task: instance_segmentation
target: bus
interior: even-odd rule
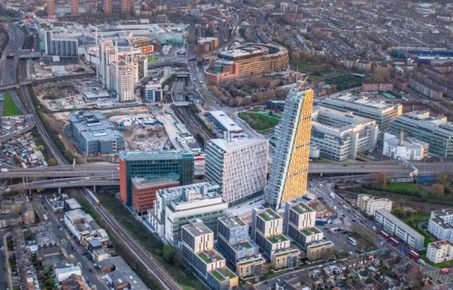
[[[358,245],[357,244],[357,241],[351,237],[347,237],[349,238],[347,239],[350,244],[354,246]]]
[[[381,232],[379,233],[383,238],[387,240],[388,239],[391,237],[385,232],[383,231],[379,231]]]
[[[418,253],[413,250],[409,250],[408,253],[409,256],[416,261],[420,259],[418,258],[420,258]]]
[[[398,246],[399,245],[399,241],[392,237],[390,237],[389,242],[394,246]]]

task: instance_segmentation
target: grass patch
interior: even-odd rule
[[[423,186],[419,184],[409,183],[389,183],[385,188],[385,190],[389,191],[408,195],[412,195],[416,194],[417,195],[421,195],[424,191],[424,190]]]
[[[339,91],[345,90],[356,87],[361,86],[363,81],[361,77],[351,74],[342,74],[331,77],[330,77],[325,80],[327,84],[335,85]]]
[[[263,132],[272,129],[279,123],[280,117],[275,115],[271,115],[265,112],[259,111],[247,111],[245,112],[241,112],[239,113],[239,117],[248,123],[252,128],[258,132]]]
[[[19,109],[15,103],[11,94],[12,93],[8,91],[3,94],[4,96],[3,111],[3,115],[4,117],[8,117],[22,115],[21,111]]]
[[[105,193],[103,194],[99,194],[98,197],[101,203],[129,233],[136,240],[141,243],[148,252],[156,258],[184,289],[200,289],[200,284],[194,276],[191,271],[182,261],[182,257],[177,253],[172,257],[166,259],[162,256],[164,244],[141,223],[135,219],[132,215],[112,194]]]

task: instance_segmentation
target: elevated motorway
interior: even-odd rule
[[[111,179],[119,179],[119,169],[118,164],[87,164],[85,165],[64,165],[41,168],[25,168],[10,169],[0,172],[0,178],[6,179],[21,178],[32,178],[36,179],[45,178],[55,178],[84,177],[107,177]],[[378,162],[357,163],[353,164],[331,163],[326,164],[322,163],[311,163],[309,167],[309,174],[337,175],[356,174],[368,174],[384,172],[387,173],[396,173],[407,174],[411,171],[401,163],[394,161],[376,161]],[[417,162],[413,163],[421,174],[430,174],[453,173],[453,162],[431,163]]]

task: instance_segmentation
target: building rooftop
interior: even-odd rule
[[[273,244],[285,241],[289,240],[288,239],[285,235],[275,235],[277,236],[268,237],[267,239]]]
[[[230,270],[226,267],[222,268],[220,268],[213,270],[210,272],[214,278],[215,278],[219,281],[222,282],[236,277],[236,274],[235,274]]]
[[[119,155],[121,160],[130,161],[136,161],[159,160],[169,160],[180,159],[184,157],[193,157],[193,154],[189,152],[179,151],[149,151],[145,152],[141,151],[120,151]]]
[[[282,218],[278,213],[273,210],[269,208],[266,208],[258,213],[258,216],[264,220],[264,221],[268,221],[276,219],[280,219]]]
[[[257,138],[245,139],[247,138],[241,138],[239,139],[233,139],[229,141],[225,139],[212,139],[208,142],[211,142],[221,149],[226,152],[230,152],[240,150],[241,148],[250,146],[254,144],[265,143],[267,144],[269,142],[265,139]]]
[[[175,174],[171,174],[165,177],[146,178],[136,177],[132,178],[132,184],[137,188],[145,188],[151,186],[158,186],[165,185],[169,183],[171,183],[178,182],[179,178],[179,176]]]
[[[234,217],[229,216],[226,216],[219,218],[219,221],[226,225],[228,228],[243,227],[248,225],[243,221],[243,220],[236,216]]]
[[[192,236],[196,237],[208,234],[212,234],[214,232],[206,226],[202,221],[198,220],[182,226],[182,230],[186,231],[192,235]]]
[[[319,229],[315,227],[311,228],[307,228],[299,231],[305,236],[309,236],[321,233]]]
[[[221,255],[215,250],[210,250],[212,251],[207,251],[201,252],[197,254],[205,263],[212,263],[218,261],[224,260],[224,257]]]
[[[230,132],[242,132],[243,128],[241,127],[234,121],[223,111],[212,111],[208,113],[211,115],[212,119],[213,118],[222,125],[225,129],[226,130]]]
[[[99,265],[102,267],[106,265],[114,265],[115,270],[107,274],[111,278],[115,285],[121,284],[127,282],[129,283],[132,289],[146,290],[149,289],[146,285],[130,267],[124,260],[124,259],[119,256],[115,256],[99,262]]]
[[[438,241],[432,242],[428,245],[434,247],[438,249],[442,249],[444,247],[448,246],[453,247],[453,244],[446,240],[440,240],[442,241]]]
[[[308,213],[308,212],[312,212],[315,210],[313,209],[304,203],[302,202],[298,202],[296,203],[290,203],[290,205],[291,209],[295,211],[299,214]]]

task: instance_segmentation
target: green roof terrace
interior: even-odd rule
[[[307,236],[316,235],[314,234],[319,234],[320,232],[320,230],[315,227],[311,228],[307,228],[302,230],[300,230],[303,235]]]
[[[257,215],[265,221],[269,221],[275,219],[280,219],[281,217],[280,215],[273,210],[269,208],[266,209]]]
[[[303,203],[299,203],[291,208],[299,214],[307,213],[309,212],[313,212],[314,210],[305,204]]]
[[[282,235],[275,235],[277,236],[269,237],[268,240],[273,244],[280,242],[286,241],[289,239],[286,236]]]
[[[221,268],[213,270],[210,272],[218,281],[222,282],[228,279],[231,279],[236,277],[236,274],[235,274],[230,270],[226,267],[222,268]]]
[[[213,250],[214,251],[206,251],[199,253],[198,252],[198,257],[200,257],[206,264],[211,263],[220,260],[224,259],[223,258],[220,254]]]

